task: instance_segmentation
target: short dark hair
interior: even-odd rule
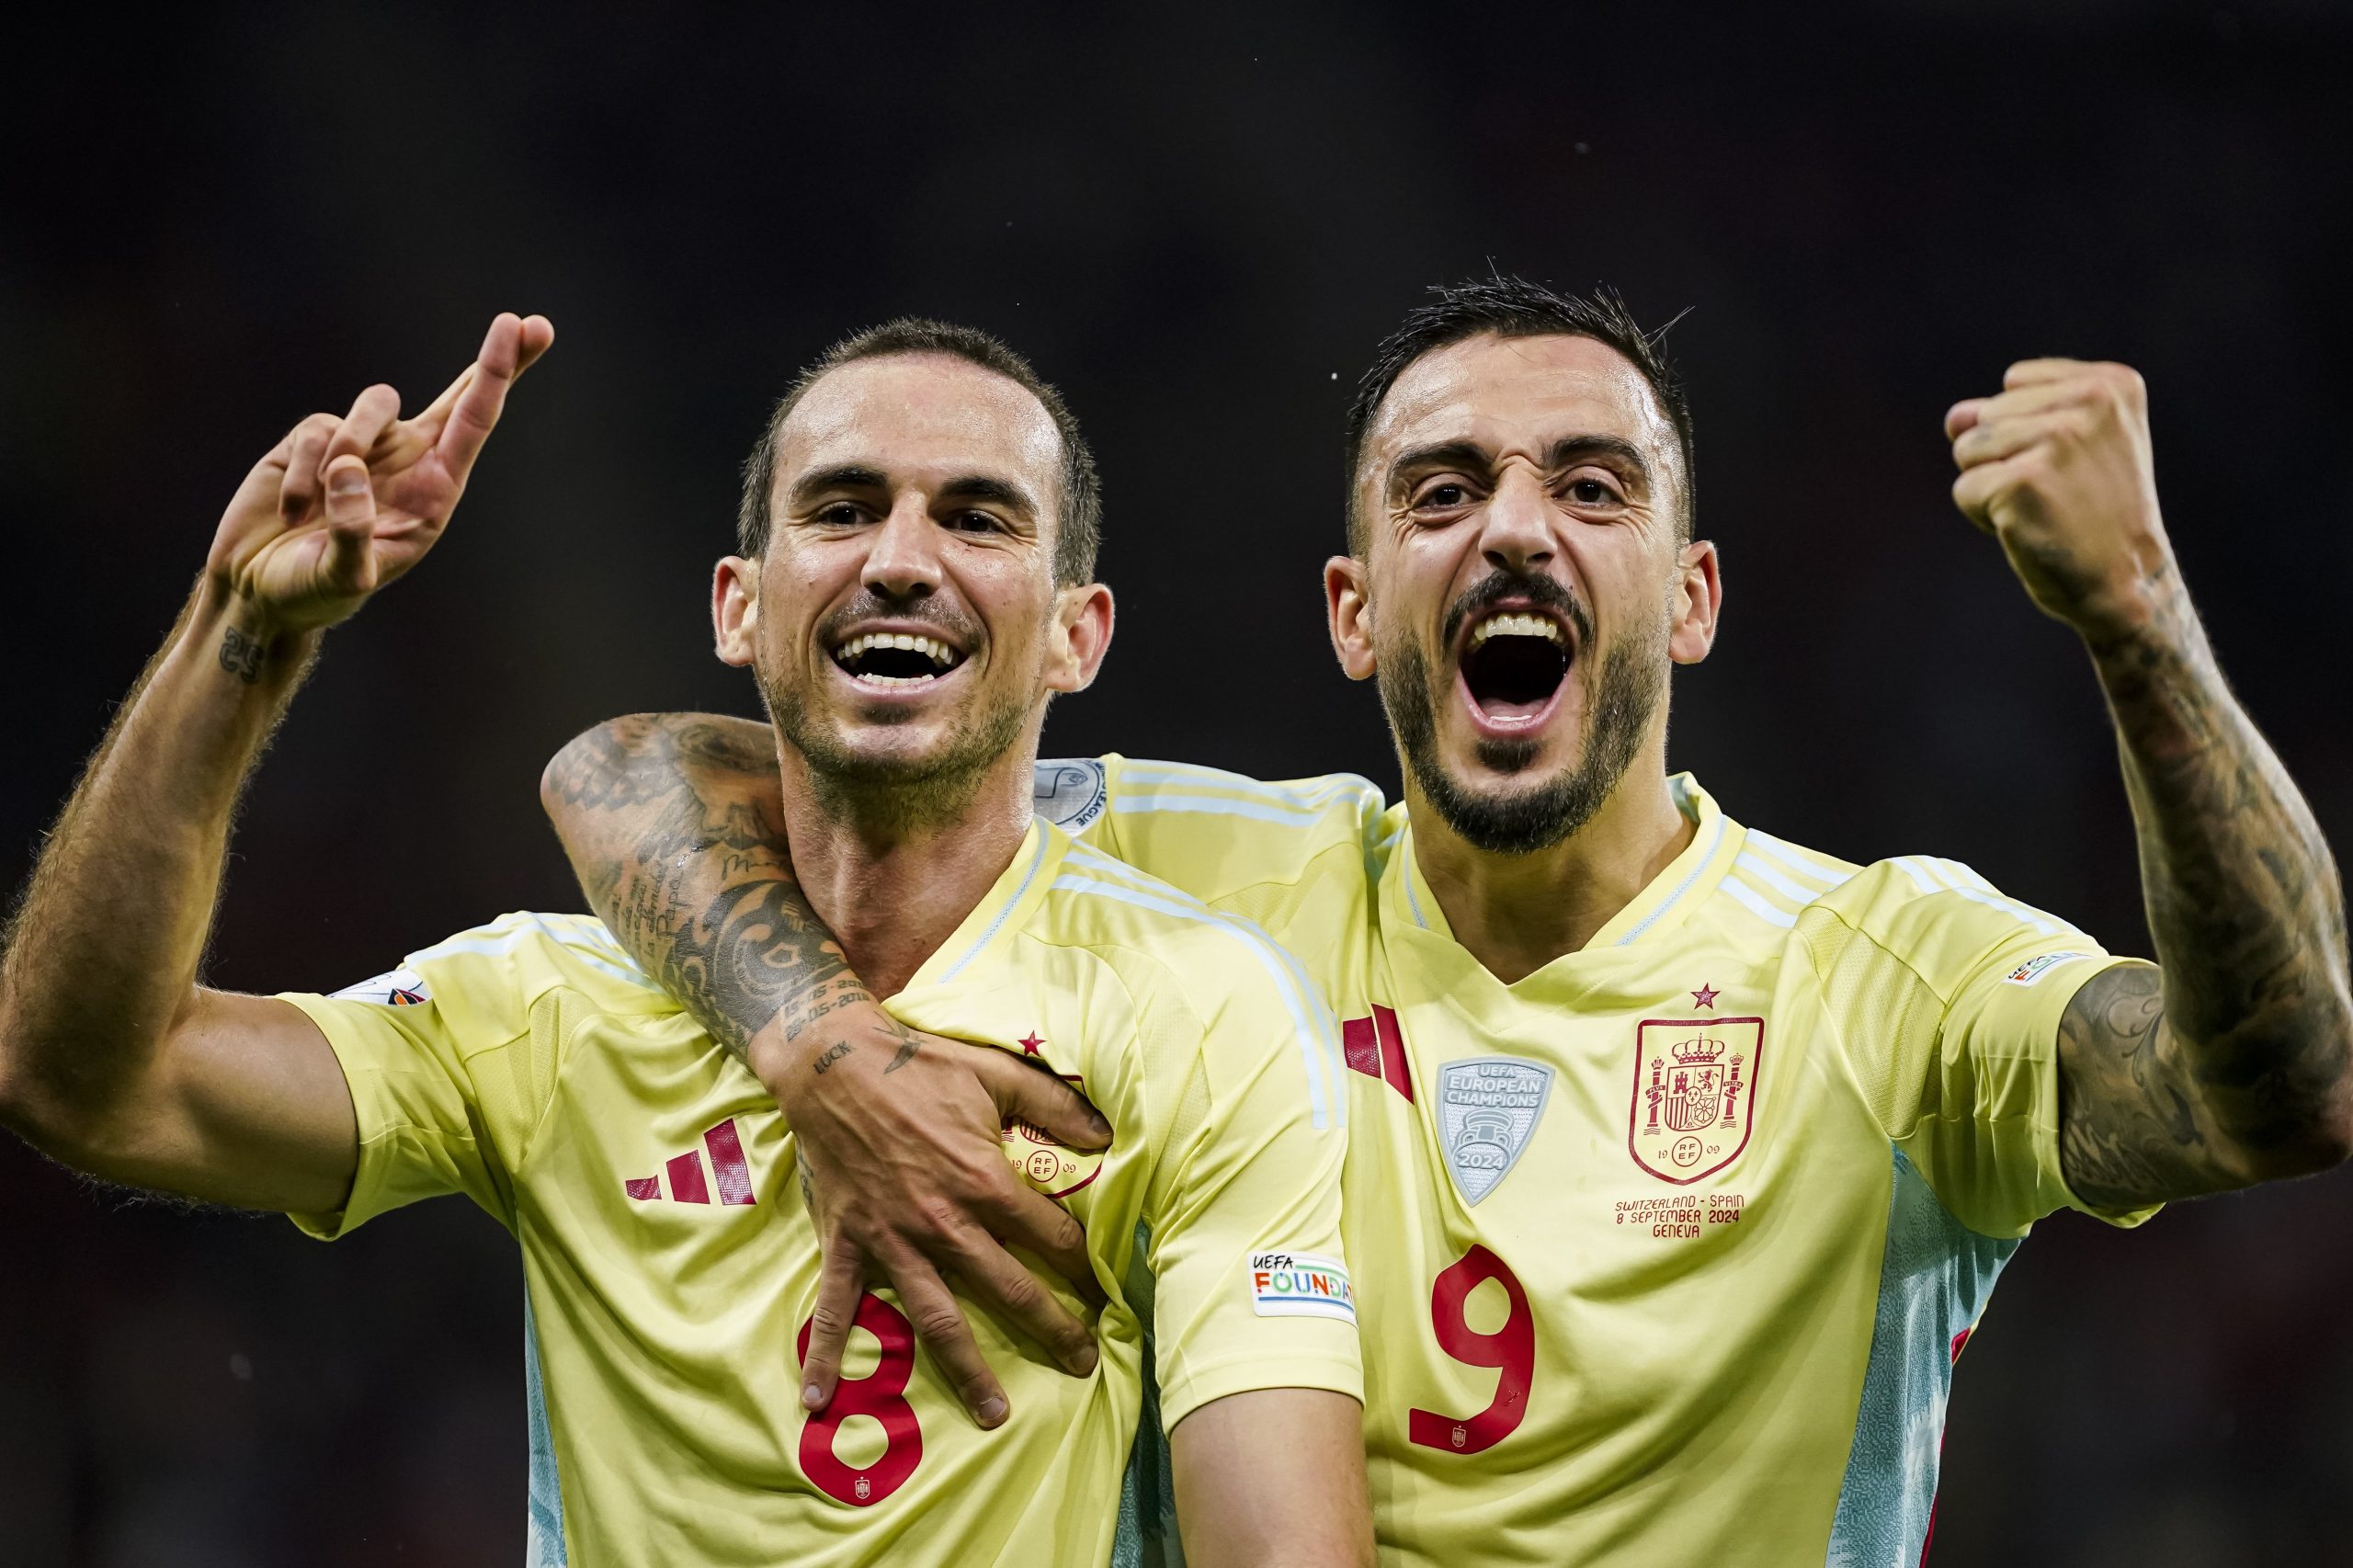
[[[1358,384],[1347,415],[1346,440],[1348,532],[1351,551],[1362,553],[1365,523],[1357,506],[1358,473],[1370,427],[1396,380],[1423,356],[1484,333],[1506,338],[1572,335],[1596,340],[1624,355],[1647,382],[1676,433],[1683,468],[1678,532],[1687,541],[1691,536],[1695,505],[1691,415],[1683,383],[1661,347],[1667,326],[1647,333],[1638,324],[1616,291],[1604,285],[1585,295],[1567,295],[1519,278],[1500,276],[1431,287],[1432,301],[1415,308],[1379,345]]]
[[[972,327],[926,318],[904,317],[859,331],[838,341],[801,370],[775,406],[761,437],[745,463],[738,518],[738,551],[748,558],[762,555],[769,540],[779,435],[788,417],[815,382],[833,370],[858,360],[902,354],[939,354],[960,358],[1012,381],[1038,399],[1056,428],[1063,448],[1062,503],[1056,527],[1053,558],[1057,582],[1068,585],[1092,581],[1100,536],[1101,489],[1091,449],[1056,389],[1039,376],[1027,359],[992,335]]]

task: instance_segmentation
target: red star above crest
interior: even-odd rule
[[[1040,1050],[1045,1042],[1040,1037],[1037,1037],[1033,1031],[1031,1035],[1023,1038],[1017,1041],[1023,1048],[1025,1056],[1035,1056],[1040,1054]]]
[[[1704,985],[1692,993],[1695,1006],[1712,1009],[1716,997],[1720,994],[1719,991],[1708,985]]]

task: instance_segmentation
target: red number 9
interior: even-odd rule
[[[1462,1258],[1441,1272],[1434,1282],[1430,1310],[1438,1347],[1448,1356],[1468,1365],[1499,1369],[1495,1394],[1484,1410],[1461,1420],[1415,1407],[1410,1411],[1408,1437],[1415,1445],[1453,1452],[1476,1453],[1490,1448],[1515,1430],[1525,1417],[1534,1363],[1534,1324],[1524,1289],[1506,1265],[1485,1247],[1474,1245]],[[1467,1323],[1466,1299],[1481,1282],[1493,1278],[1507,1292],[1509,1310],[1504,1325],[1491,1334],[1473,1331]]]
[[[842,1503],[864,1507],[888,1497],[912,1475],[922,1459],[922,1440],[915,1413],[904,1395],[913,1371],[915,1336],[907,1316],[870,1292],[861,1297],[852,1323],[874,1336],[881,1346],[880,1363],[866,1378],[840,1380],[834,1398],[824,1412],[807,1418],[797,1450],[803,1472],[825,1494]],[[843,1462],[834,1451],[842,1420],[857,1415],[878,1420],[887,1438],[884,1452],[872,1465],[858,1470]],[[798,1355],[805,1364],[812,1325],[805,1321],[798,1335]]]

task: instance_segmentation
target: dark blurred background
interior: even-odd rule
[[[1395,779],[1373,696],[1338,677],[1321,630],[1316,566],[1340,535],[1339,417],[1368,348],[1429,281],[1499,267],[1574,287],[1612,280],[1646,320],[1667,319],[1698,405],[1699,528],[1723,544],[1730,597],[1717,655],[1680,681],[1673,751],[1740,817],[1854,859],[1931,850],[2144,953],[2130,824],[2086,662],[1950,508],[1940,414],[2028,354],[2121,358],[2148,375],[2168,518],[2227,667],[2341,845],[2353,832],[2345,681],[2353,352],[2353,12],[2318,0],[2237,5],[1952,0],[1836,7],[1279,7],[1209,2],[1177,8],[926,12],[883,5],[493,13],[304,6],[59,13],[0,51],[0,505],[16,585],[1,626],[0,891],[15,890],[84,753],[172,618],[237,479],[294,419],[388,378],[418,404],[464,364],[495,310],[547,312],[561,342],[518,393],[449,540],[426,568],[332,640],[244,813],[210,976],[233,987],[337,987],[497,911],[579,905],[533,795],[540,762],[576,729],[620,710],[753,703],[707,651],[707,571],[730,537],[735,465],[793,368],[843,331],[901,312],[939,312],[1003,333],[1066,390],[1102,456],[1121,635],[1103,682],[1054,711],[1050,750],[1173,755],[1279,777],[1342,767]],[[0,1565],[511,1564],[523,1540],[520,1271],[505,1233],[457,1200],[404,1212],[328,1249],[274,1221],[100,1194],[0,1139]],[[2353,1562],[2337,1506],[2353,1468],[2353,1176],[2179,1208],[2130,1236],[2063,1215],[2020,1253],[1958,1378],[1934,1557],[1938,1566]]]

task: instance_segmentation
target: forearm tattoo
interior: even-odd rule
[[[2120,1208],[2220,1189],[2310,1165],[2348,1071],[2347,928],[2341,883],[2327,846],[2299,790],[2227,687],[2175,572],[2156,585],[2165,608],[2151,632],[2094,652],[2111,710],[2138,833],[2146,913],[2163,971],[2123,966],[2095,978],[2074,1000],[2062,1025],[2063,1165],[2069,1183],[2087,1201]]]
[[[246,634],[234,626],[227,627],[218,653],[221,668],[249,685],[258,682],[267,648],[266,643]]]
[[[792,880],[781,827],[760,804],[710,800],[696,781],[734,779],[774,790],[775,758],[706,720],[636,718],[604,726],[567,745],[548,772],[549,793],[570,811],[561,825],[591,903],[624,947],[730,1051],[744,1060],[753,1035],[779,1017],[789,1038],[836,1009],[872,998]]]

